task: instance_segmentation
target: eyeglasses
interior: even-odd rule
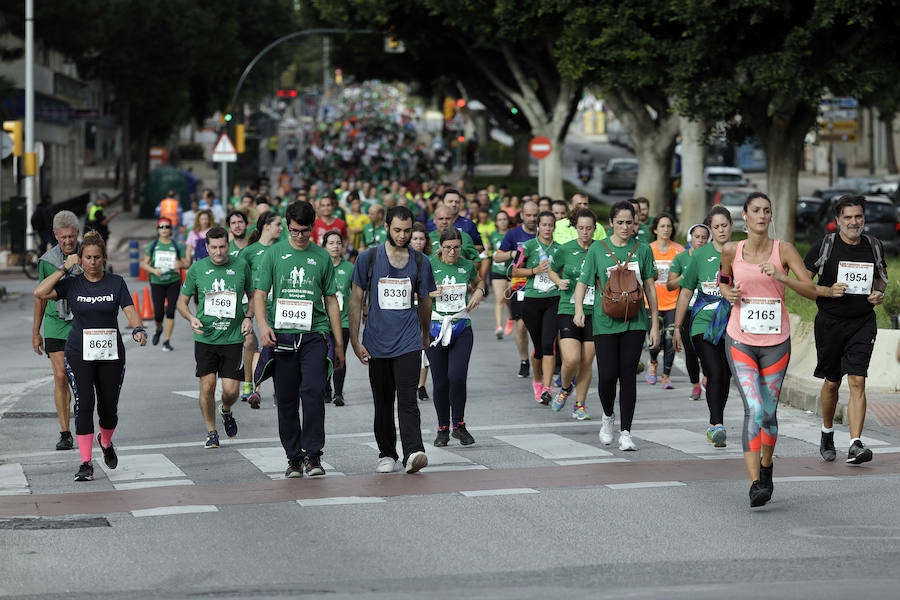
[[[162,225],[158,226],[158,229],[172,229],[172,226],[170,225]]]
[[[289,227],[288,230],[291,237],[305,237],[311,235],[312,228],[295,229]]]
[[[447,252],[458,252],[461,250],[461,246],[457,245],[452,246],[442,245],[442,249]]]

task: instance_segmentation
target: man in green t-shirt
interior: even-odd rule
[[[227,231],[221,227],[213,227],[206,234],[206,246],[208,256],[192,264],[187,273],[177,304],[178,311],[191,325],[195,345],[196,375],[200,380],[200,408],[207,427],[206,448],[219,448],[219,440],[216,428],[215,395],[217,376],[222,379],[222,402],[219,408],[226,434],[230,437],[237,435],[237,424],[230,409],[238,399],[239,385],[243,377],[243,339],[252,329],[251,317],[245,314],[245,306],[242,302],[243,294],[253,294],[252,279],[249,266],[243,259],[230,257]],[[189,309],[189,299],[197,295],[197,315],[192,315]]]
[[[462,237],[462,249],[461,258],[468,260],[473,262],[483,281],[487,281],[487,272],[490,267],[489,261],[483,260],[471,236],[467,233],[460,230]],[[442,204],[436,207],[433,218],[433,222],[436,230],[429,233],[429,237],[434,247],[438,246],[440,242],[440,236],[447,228],[451,227],[455,217],[452,213],[451,209],[445,205]]]
[[[385,207],[376,203],[372,203],[369,208],[368,215],[371,221],[364,226],[362,234],[362,246],[365,248],[371,248],[385,242],[387,238],[387,233],[384,225]]]
[[[229,255],[234,258],[238,257],[241,250],[248,246],[249,238],[248,224],[248,219],[245,212],[237,210],[233,210],[229,212],[226,221],[229,232]]]
[[[45,352],[51,361],[54,375],[54,401],[60,425],[60,438],[56,445],[56,450],[69,450],[74,448],[74,441],[70,430],[71,398],[69,383],[64,360],[64,348],[71,326],[72,316],[64,300],[50,301],[36,298],[34,306],[33,331],[33,349],[39,355]],[[53,233],[58,243],[44,254],[39,261],[39,279],[43,280],[62,266],[68,256],[78,251],[78,241],[79,225],[78,218],[70,211],[61,211],[53,217]],[[69,276],[81,274],[81,266],[74,266]],[[41,337],[41,325],[45,336]]]
[[[325,441],[324,420],[325,416],[324,395],[330,366],[340,369],[344,362],[344,353],[340,309],[336,294],[335,275],[331,257],[326,250],[312,243],[310,238],[316,217],[312,204],[297,202],[288,207],[286,214],[289,235],[287,240],[276,243],[264,254],[256,276],[253,306],[265,355],[261,354],[260,363],[266,366],[270,359],[277,402],[279,436],[289,464],[284,477],[321,476],[325,473],[320,460]],[[267,310],[266,299],[271,288],[272,300]],[[302,426],[300,415],[302,404]]]

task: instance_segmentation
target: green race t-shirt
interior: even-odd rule
[[[362,242],[365,247],[368,248],[379,245],[387,240],[387,234],[384,224],[376,228],[370,223],[364,226],[362,236]]]
[[[340,263],[334,267],[336,291],[336,297],[340,306],[341,324],[342,328],[349,328],[349,303],[351,291],[351,282],[353,270],[353,264],[346,260],[342,259]]]
[[[555,271],[556,263],[556,256],[559,246],[552,242],[548,246],[541,243],[537,237],[525,242],[522,247],[525,258],[523,268],[531,269],[539,266],[541,248],[549,259],[551,269]],[[559,296],[559,291],[546,272],[528,277],[524,290],[526,298],[547,298]]]
[[[61,319],[58,314],[57,310],[56,301],[48,299],[44,313],[43,326],[44,338],[48,338],[66,340],[72,327],[72,321]],[[41,281],[53,273],[58,270],[53,264],[44,260],[39,260],[39,280]]]
[[[215,345],[221,345],[243,343],[244,337],[240,330],[245,313],[245,307],[242,301],[244,294],[250,295],[253,289],[252,278],[249,265],[243,259],[230,257],[224,265],[215,265],[209,257],[200,260],[191,265],[187,272],[181,294],[188,297],[197,295],[198,304],[196,317],[203,323],[203,334],[192,334],[195,341]]]
[[[574,315],[575,306],[573,301],[573,297],[576,285],[581,275],[588,249],[582,248],[576,239],[560,246],[556,254],[554,269],[561,279],[569,279],[568,289],[559,291],[558,314]],[[584,315],[593,315],[593,304],[583,303]],[[596,295],[590,288],[586,294],[585,300],[589,301]]]
[[[274,244],[263,256],[254,285],[259,291],[272,289],[273,300],[267,311],[268,321],[276,333],[297,334],[312,332],[327,332],[332,329],[324,306],[324,296],[335,295],[336,291],[334,268],[329,254],[323,248],[311,243],[303,250],[294,249],[289,239]]]
[[[717,282],[717,275],[719,270],[721,254],[711,241],[695,251],[682,274],[679,286],[693,291],[698,290],[713,296],[722,297]],[[691,325],[690,332],[691,336],[704,333],[711,322],[717,303],[707,305],[698,312]]]
[[[491,270],[493,274],[503,277],[508,277],[509,273],[509,265],[511,261],[508,261],[501,263],[492,262]],[[495,231],[490,234],[490,241],[492,252],[496,253],[498,250],[506,233],[500,233]]]
[[[627,241],[625,246],[616,246],[608,238],[605,242],[616,258],[611,257],[603,243],[598,242],[593,244],[588,251],[579,281],[587,285],[594,285],[599,278],[601,287],[605,287],[609,271],[617,265],[616,259],[621,263],[627,259],[637,242],[638,246],[629,263],[629,269],[636,271],[642,288],[645,280],[650,279],[655,280],[658,275],[652,251],[648,245],[631,240]],[[647,330],[648,323],[647,312],[642,303],[639,315],[631,319],[615,319],[605,314],[599,306],[593,313],[593,335],[620,333],[635,330]],[[596,289],[596,296],[602,295],[601,289]],[[595,303],[600,304],[599,296]]]
[[[231,240],[229,244],[229,256],[235,258],[239,256],[243,248],[237,246],[234,240]]]
[[[258,241],[241,250],[239,257],[250,265],[252,281],[254,289],[256,289],[256,282],[260,264],[263,256],[274,244],[267,246]],[[267,309],[271,299],[271,291],[269,290],[267,301]],[[248,294],[248,298],[253,295]]]
[[[155,244],[152,242],[148,244],[145,255],[149,257],[150,267],[164,269],[163,275],[159,276],[148,272],[150,284],[168,284],[176,281],[180,281],[180,275],[179,270],[175,268],[175,262],[180,258],[185,257],[185,250],[182,246],[178,246],[177,251],[174,242],[164,243],[157,240]]]
[[[476,280],[478,273],[473,262],[464,258],[459,258],[457,262],[452,265],[442,262],[435,251],[429,258],[434,275],[435,282],[441,293],[438,297],[434,298],[433,312],[441,316],[448,316],[459,312],[465,309],[469,301],[468,284]],[[471,322],[467,319],[466,326],[470,326]]]

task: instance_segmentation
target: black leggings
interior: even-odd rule
[[[158,323],[163,322],[163,315],[165,311],[165,318],[174,319],[178,296],[181,286],[180,279],[167,284],[150,284],[152,301],[154,312],[154,320]]]
[[[559,297],[537,298],[526,297],[523,304],[522,317],[531,338],[534,349],[533,358],[539,359],[546,355],[553,355],[557,330],[557,310]]]
[[[717,346],[703,339],[703,334],[698,334],[691,338],[702,365],[704,373],[707,377],[706,394],[710,417],[709,423],[713,425],[724,423],[724,410],[727,402],[732,375],[726,355],[724,336]]]
[[[343,390],[346,373],[346,362],[341,369],[333,369],[332,379],[334,388],[334,395],[343,395]],[[349,342],[350,336],[348,328],[343,328],[342,331],[343,345],[346,352],[349,347]],[[328,388],[328,383],[325,384]]]
[[[81,354],[66,354],[64,359],[66,370],[73,393],[76,435],[89,435],[94,433],[93,415],[95,400],[98,416],[99,426],[105,429],[115,429],[118,421],[117,407],[125,370],[124,350],[119,348],[121,358],[111,361],[84,361]]]
[[[681,338],[683,342],[685,357],[685,362],[690,381],[693,383],[699,383],[700,379],[700,367],[699,358],[694,346],[691,342],[688,325],[683,325],[681,329]]]
[[[617,382],[619,386],[620,430],[630,431],[636,404],[636,374],[644,339],[647,332],[643,330],[634,330],[619,333],[594,335],[594,341],[598,373],[598,391],[605,416],[611,416],[614,412]]]
[[[655,348],[649,350],[650,360],[656,362],[661,347],[664,351],[664,357],[663,374],[670,375],[674,361],[675,352],[673,344],[673,333],[674,329],[675,309],[662,311],[658,314],[662,322],[660,329],[660,344]],[[693,378],[692,381],[697,381]]]
[[[455,340],[451,341],[448,346],[429,346],[426,352],[430,364],[433,383],[433,398],[439,427],[448,427],[451,423],[455,427],[464,423],[464,413],[466,404],[467,390],[466,386],[468,369],[474,339],[471,327],[466,327]]]

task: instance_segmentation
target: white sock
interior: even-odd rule
[[[861,438],[857,437],[855,438],[851,438],[851,445],[856,441],[860,441],[861,444]]]
[[[821,429],[822,432],[825,433],[831,433],[835,430],[834,429],[833,427],[827,428],[823,425]]]

